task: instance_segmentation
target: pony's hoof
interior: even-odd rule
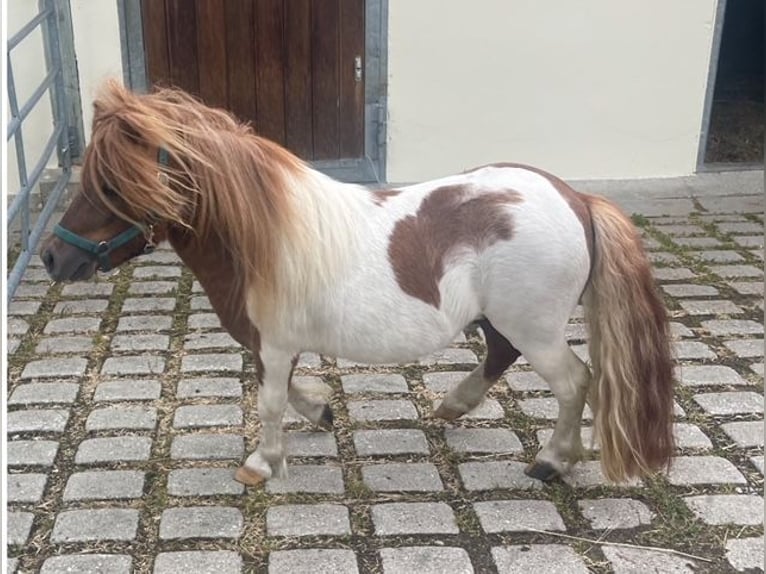
[[[257,486],[265,481],[265,477],[253,470],[245,466],[241,466],[236,471],[234,477],[235,480],[247,486]]]
[[[561,476],[561,473],[548,462],[535,461],[527,466],[524,471],[527,476],[545,482],[551,481]]]
[[[331,430],[333,426],[334,416],[333,412],[329,405],[326,404],[323,409],[320,419],[317,424],[318,427],[325,430]]]
[[[466,413],[447,407],[442,402],[439,406],[434,413],[434,416],[442,419],[447,421],[451,421],[456,419]]]

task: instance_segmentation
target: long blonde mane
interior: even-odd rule
[[[189,229],[200,243],[217,235],[242,267],[244,285],[255,287],[263,307],[276,297],[277,262],[285,243],[302,242],[301,218],[296,217],[296,202],[292,194],[297,180],[310,175],[311,169],[287,150],[255,134],[250,127],[239,122],[223,110],[209,108],[184,92],[165,88],[147,95],[133,94],[116,82],[108,82],[96,100],[92,139],[83,164],[83,187],[123,219],[135,222],[159,221]],[[169,167],[160,168],[156,153],[161,146],[170,156]],[[115,191],[125,206],[110,197],[109,188]]]

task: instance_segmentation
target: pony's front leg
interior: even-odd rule
[[[258,410],[262,428],[261,440],[256,450],[248,456],[244,464],[236,471],[235,479],[246,485],[255,485],[273,477],[281,478],[286,476],[285,442],[282,426],[282,421],[287,403],[289,381],[292,373],[294,353],[286,352],[264,344],[259,353],[263,365],[262,376],[258,391]]]

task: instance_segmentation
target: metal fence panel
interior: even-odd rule
[[[69,2],[65,0],[40,0],[38,13],[7,41],[7,86],[10,117],[7,128],[7,141],[13,139],[19,176],[19,182],[14,199],[8,209],[6,227],[9,237],[9,247],[16,247],[20,251],[7,279],[7,302],[11,300],[28,264],[36,249],[50,219],[70,179],[72,164],[72,152],[70,144],[72,133],[67,113],[67,95],[65,89],[65,65],[62,59],[62,40],[59,28],[62,22],[70,22]],[[45,77],[25,102],[19,103],[11,54],[13,49],[23,42],[39,27],[44,38],[45,62],[39,63],[47,68]],[[32,158],[33,166],[29,169],[24,146],[24,121],[39,104],[45,94],[49,95],[53,113],[53,121],[50,134],[39,157]],[[46,201],[33,226],[31,222],[31,196],[55,153],[61,170]],[[10,240],[11,229],[16,225],[20,228],[18,242],[12,244]],[[8,190],[13,190],[11,181]]]

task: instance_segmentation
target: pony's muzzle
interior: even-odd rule
[[[88,254],[77,248],[67,245],[52,236],[43,247],[40,254],[41,259],[49,276],[55,281],[74,281],[88,279],[96,272],[97,262]]]

